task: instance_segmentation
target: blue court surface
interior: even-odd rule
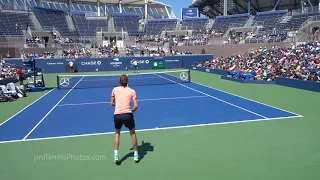
[[[135,114],[136,128],[141,131],[200,126],[219,124],[235,123],[301,117],[300,115],[231,94],[192,82],[182,83],[178,77],[165,74],[149,75],[145,75],[141,74],[136,76],[136,80],[145,85],[131,87],[136,90],[139,103],[139,108]],[[110,106],[111,91],[114,85],[110,86],[95,88],[87,88],[88,82],[93,83],[91,80],[103,81],[113,82],[117,83],[118,77],[93,77],[82,76],[69,78],[72,88],[66,89],[54,89],[20,112],[5,122],[0,125],[0,143],[48,139],[95,135],[98,134],[106,134],[114,132],[113,117],[114,107]],[[149,82],[160,82],[153,84]],[[133,77],[131,82],[135,81]]]

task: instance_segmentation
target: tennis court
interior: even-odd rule
[[[92,75],[58,76],[57,81],[60,89],[54,89],[8,120],[0,125],[0,142],[3,150],[20,151],[22,146],[27,153],[28,157],[21,152],[15,162],[20,162],[14,165],[22,173],[14,174],[15,169],[3,168],[11,172],[6,172],[3,179],[20,179],[24,176],[34,179],[47,178],[45,174],[50,174],[51,179],[71,179],[88,179],[131,178],[136,179],[145,177],[149,179],[190,179],[198,177],[201,169],[205,170],[204,179],[211,179],[211,174],[226,179],[231,178],[226,173],[234,168],[239,168],[238,160],[245,161],[237,152],[241,153],[246,148],[247,154],[257,146],[250,147],[254,142],[263,140],[254,139],[257,129],[261,132],[261,127],[250,129],[246,138],[240,141],[249,141],[248,148],[229,142],[235,126],[223,130],[210,125],[233,124],[237,123],[244,124],[238,129],[245,131],[245,125],[258,121],[278,121],[281,128],[281,119],[303,118],[300,114],[255,101],[194,82],[192,75],[188,70],[177,70],[175,71],[144,73],[129,75],[129,85],[136,90],[139,103],[139,109],[135,114],[140,150],[141,162],[136,166],[130,156],[130,139],[126,134],[122,135],[119,154],[123,161],[120,168],[113,164],[113,147],[112,134],[114,129],[112,116],[114,109],[109,103],[112,88],[117,85],[119,75]],[[213,159],[208,157],[210,152],[215,153],[219,149],[221,153],[229,153],[233,150],[232,156],[236,156],[234,164],[229,160],[225,170],[208,172],[210,164],[215,168],[217,164],[224,164],[224,155],[218,154],[212,154]],[[81,161],[75,157],[83,154],[105,158],[102,160]],[[264,128],[266,139],[272,137],[269,131]],[[69,160],[62,160],[58,157],[69,156]],[[182,172],[194,171],[194,175]],[[252,176],[260,177],[262,173],[258,173]],[[178,173],[174,170],[175,164],[177,169]],[[13,167],[12,163],[6,167]],[[251,177],[247,173],[244,177]],[[236,175],[239,170],[234,170]],[[74,155],[74,161],[70,160]],[[50,154],[53,159],[49,160]],[[202,157],[203,152],[206,157]],[[201,166],[202,162],[206,166]]]
[[[160,129],[197,126],[214,124],[255,121],[286,118],[301,117],[300,115],[228,94],[189,81],[189,70],[184,70],[180,71],[169,71],[165,73],[148,73],[129,75],[130,81],[129,85],[135,87],[140,104],[139,111],[134,115],[137,120],[137,129],[142,131]],[[112,88],[118,85],[119,75],[109,75],[105,76],[101,75],[85,76],[80,75],[78,76],[65,76],[59,77],[58,82],[60,82],[59,89],[54,90],[38,102],[16,116],[12,119],[1,126],[1,142],[13,141],[55,138],[74,136],[79,136],[95,134],[112,133],[114,130],[113,121],[108,119],[112,118],[114,107],[110,106],[108,100],[110,99]],[[26,114],[36,114],[38,118],[35,118],[31,121],[25,121]],[[23,122],[24,125],[14,132],[11,128]],[[50,111],[42,111],[41,108],[48,109]],[[213,110],[215,111],[214,116],[210,115]],[[63,84],[65,80],[69,81],[65,85]],[[40,104],[46,107],[38,108]],[[54,98],[54,102],[50,101]]]

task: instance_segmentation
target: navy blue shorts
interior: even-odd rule
[[[115,129],[121,129],[124,124],[125,126],[126,127],[130,130],[133,130],[131,129],[135,128],[135,124],[134,117],[132,113],[125,113],[123,114],[118,114],[114,115],[114,123]]]

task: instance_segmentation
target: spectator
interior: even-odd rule
[[[21,67],[19,66],[17,69],[18,78],[20,86],[23,85],[23,72]]]
[[[319,82],[320,80],[320,43],[318,42],[302,44],[296,46],[292,43],[289,47],[283,48],[279,48],[273,45],[271,48],[261,47],[257,50],[248,52],[249,53],[238,54],[224,58],[217,58],[210,61],[202,61],[192,65],[194,66],[208,68],[213,68],[222,69],[228,71],[230,76],[236,78],[252,80],[259,80],[274,81],[278,77],[283,77],[304,80],[309,80]]]

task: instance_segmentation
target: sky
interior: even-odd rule
[[[181,8],[187,8],[192,4],[193,0],[156,0],[154,1],[162,2],[166,4],[171,5],[172,9],[173,8],[175,15],[179,18],[181,18]]]

